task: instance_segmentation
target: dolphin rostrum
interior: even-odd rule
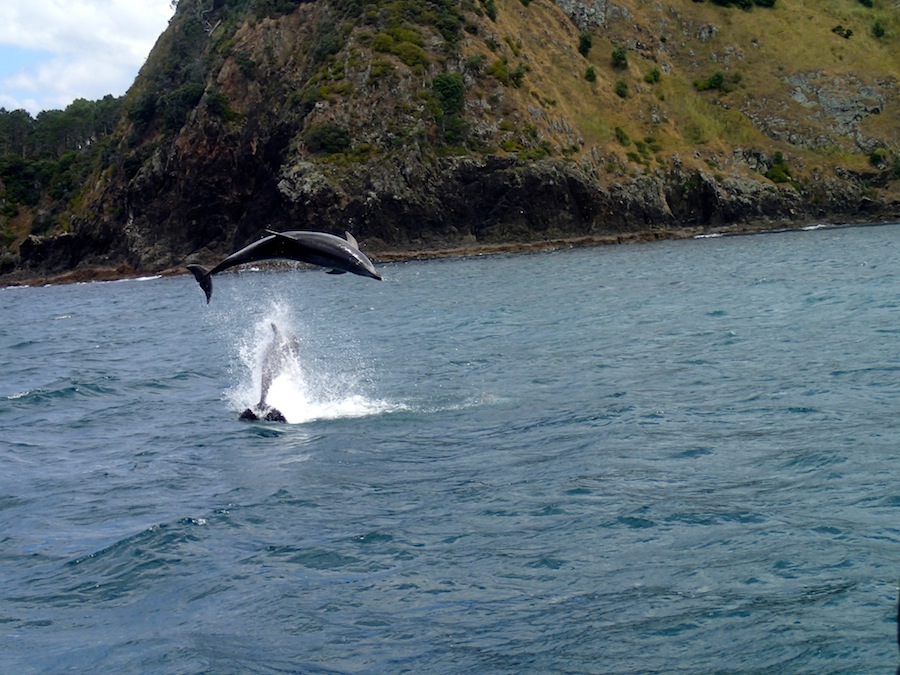
[[[372,263],[359,249],[355,238],[347,231],[345,239],[323,232],[301,231],[274,232],[267,229],[268,235],[230,255],[210,270],[198,265],[188,265],[187,269],[191,271],[205,293],[208,304],[212,294],[212,275],[234,266],[266,259],[290,259],[331,269],[329,274],[341,274],[348,272],[378,280],[382,279]]]

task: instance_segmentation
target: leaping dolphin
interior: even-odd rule
[[[261,392],[260,399],[254,408],[247,408],[240,414],[239,419],[249,421],[263,419],[268,421],[287,422],[282,412],[268,404],[266,399],[273,382],[286,368],[290,361],[297,359],[298,343],[297,338],[280,333],[275,323],[270,323],[273,334],[263,353],[261,361]]]
[[[212,293],[212,275],[234,266],[266,259],[290,259],[327,268],[330,274],[341,274],[348,272],[378,280],[382,279],[372,263],[359,249],[356,239],[347,231],[345,239],[323,232],[301,231],[274,232],[267,229],[268,235],[230,255],[210,270],[198,265],[188,265],[187,269],[191,271],[203,290],[209,304]]]

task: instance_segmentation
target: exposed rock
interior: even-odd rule
[[[580,28],[601,27],[606,26],[608,22],[618,19],[631,20],[631,14],[627,9],[607,0],[593,0],[593,2],[585,2],[578,0],[553,0],[572,20]]]
[[[707,42],[715,38],[718,33],[718,29],[712,24],[705,24],[698,29],[696,36],[701,42]]]
[[[784,79],[793,87],[790,94],[792,100],[804,107],[811,110],[814,118],[822,120],[834,135],[852,138],[858,148],[864,152],[869,152],[879,145],[877,140],[868,138],[862,133],[860,123],[867,117],[880,114],[884,108],[887,96],[894,87],[893,83],[885,82],[874,84],[866,84],[853,75],[841,76],[828,76],[824,72],[796,73]],[[830,142],[829,138],[806,139],[801,137],[796,139],[795,144],[810,147],[823,147]]]

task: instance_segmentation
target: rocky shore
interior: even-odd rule
[[[716,228],[694,227],[649,230],[613,235],[600,235],[478,245],[474,244],[445,248],[393,250],[383,250],[368,253],[376,264],[414,261],[425,261],[447,258],[538,253],[548,251],[590,247],[636,244],[707,237],[752,235],[818,228],[873,226],[900,222],[900,215],[889,221],[855,221],[796,223],[757,222]],[[37,286],[112,281],[150,276],[178,276],[188,273],[184,266],[164,268],[155,272],[139,271],[125,264],[114,267],[85,267],[56,274],[30,274],[20,271],[0,277],[0,288],[11,286]],[[271,261],[254,264],[258,267],[270,269],[289,269],[302,264],[290,262]],[[209,259],[208,263],[213,264],[217,260]]]

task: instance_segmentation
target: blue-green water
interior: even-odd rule
[[[900,559],[900,225],[891,225],[381,266],[385,282],[302,270],[218,276],[211,306],[190,276],[0,291],[0,673],[199,672],[692,673],[729,672],[888,673],[898,664],[895,607]],[[271,322],[297,337],[297,354],[270,391],[292,424],[239,422],[238,412],[259,398],[259,359]]]

